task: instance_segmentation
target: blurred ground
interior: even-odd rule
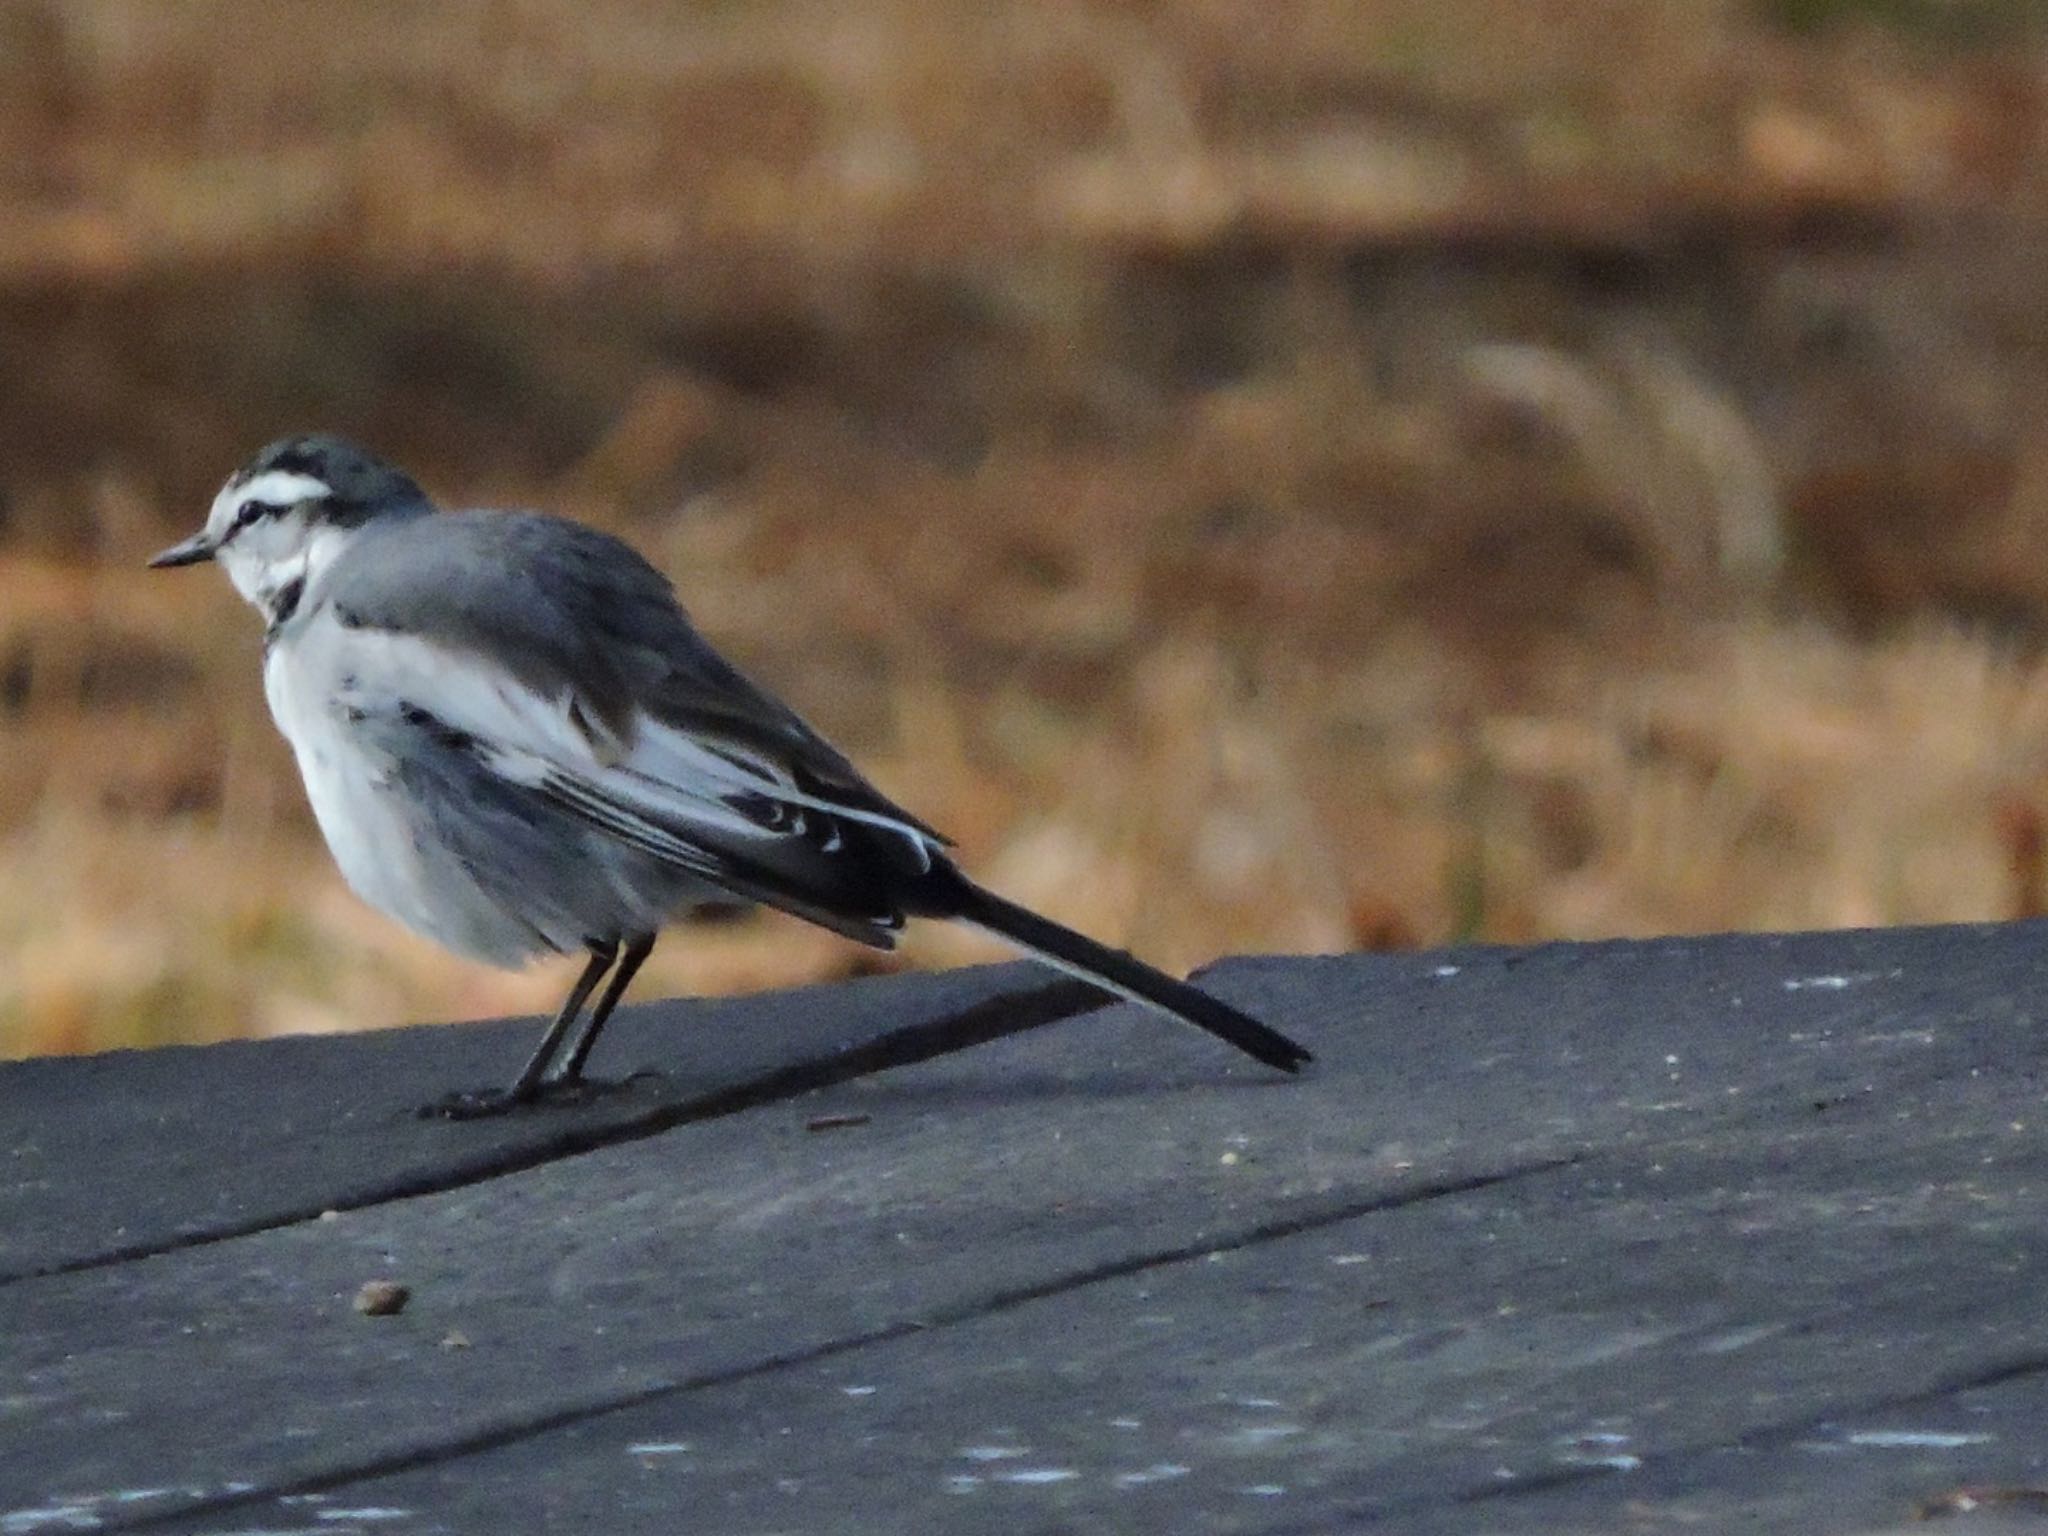
[[[2048,375],[2048,61],[2032,0],[1140,0],[1098,5],[950,0],[475,0],[467,4],[5,0],[0,41],[0,1055],[549,1007],[565,977],[482,973],[395,932],[339,888],[260,700],[258,623],[213,576],[139,570],[261,441],[307,426],[355,432],[451,500],[546,504],[626,532],[674,575],[700,625],[844,744],[1004,891],[1176,967],[1226,952],[1995,917],[2038,911],[2048,772],[2048,433],[2039,404]],[[680,934],[657,951],[642,991],[738,988],[838,975],[870,958],[780,919]],[[972,937],[917,931],[903,959],[939,965],[986,953]]]

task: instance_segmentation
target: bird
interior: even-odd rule
[[[200,531],[149,560],[154,569],[214,562],[265,621],[263,675],[269,710],[293,752],[317,823],[346,883],[371,907],[458,954],[509,969],[551,953],[588,957],[569,994],[507,1089],[450,1094],[439,1109],[462,1118],[507,1112],[581,1090],[590,1050],[668,921],[715,902],[769,906],[886,951],[910,918],[956,919],[1106,993],[1203,1029],[1269,1067],[1293,1073],[1312,1056],[1292,1039],[1214,996],[983,888],[962,872],[946,837],[880,793],[841,751],[699,636],[667,577],[626,542],[580,522],[531,510],[440,509],[411,476],[342,436],[313,432],[272,441],[224,482]]]

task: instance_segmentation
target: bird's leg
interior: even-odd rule
[[[456,1092],[422,1109],[421,1115],[455,1119],[472,1119],[505,1113],[539,1097],[547,1065],[602,976],[618,957],[618,943],[614,940],[592,940],[587,942],[591,957],[558,1012],[510,1088],[504,1091]]]
[[[578,1031],[556,1070],[547,1077],[548,1086],[573,1083],[581,1079],[583,1068],[600,1032],[655,944],[655,934],[640,934],[628,940],[620,960],[595,1008]]]
[[[590,940],[588,944],[591,957],[554,1019],[504,1097],[514,1105],[529,1102],[536,1097],[550,1061],[604,973],[612,967],[618,956],[617,940]]]

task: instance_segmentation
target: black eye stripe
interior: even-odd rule
[[[251,498],[241,503],[222,537],[222,544],[230,541],[243,530],[266,517],[275,517],[291,509],[291,505],[263,501],[258,498]]]

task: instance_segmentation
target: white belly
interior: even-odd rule
[[[335,701],[337,679],[322,653],[331,624],[316,620],[309,630],[274,645],[265,660],[265,687],[273,718],[293,750],[314,816],[346,882],[363,901],[409,928],[461,954],[498,965],[517,966],[535,949],[533,931],[513,921],[466,882],[457,880],[416,837],[417,825],[392,778],[390,763],[363,746]]]

